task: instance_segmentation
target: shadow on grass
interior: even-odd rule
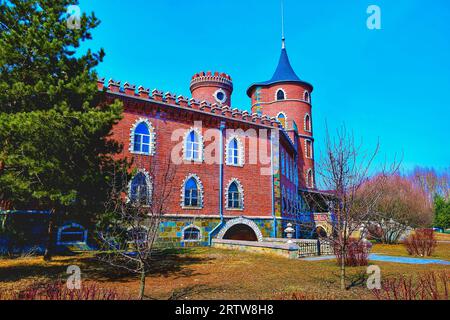
[[[202,296],[222,291],[223,289],[220,288],[210,287],[206,285],[198,284],[200,285],[194,285],[179,289],[173,291],[171,295],[168,300],[185,300],[193,298],[197,298],[199,295],[203,295]]]
[[[8,265],[0,266],[0,282],[14,282],[28,278],[45,278],[49,280],[58,280],[67,278],[66,270],[68,266],[75,265],[80,266],[82,273],[82,277],[86,280],[127,282],[136,278],[136,275],[131,273],[127,270],[112,266],[100,260],[94,254],[89,256],[83,255],[72,255],[61,260],[60,257],[56,257],[52,263],[47,263],[35,257],[33,260],[24,259],[19,264],[10,266]],[[161,276],[166,277],[172,276],[178,278],[196,276],[200,274],[189,268],[190,265],[202,263],[213,260],[213,258],[203,257],[197,257],[192,254],[195,250],[187,249],[170,249],[166,250],[158,250],[153,256],[151,269],[148,276],[153,277]]]

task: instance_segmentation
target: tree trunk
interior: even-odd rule
[[[47,240],[46,249],[43,257],[44,261],[51,261],[52,259],[53,254],[54,238],[54,231],[53,233],[55,222],[55,217],[56,213],[55,209],[50,210],[49,222],[47,232]]]
[[[341,251],[340,271],[340,286],[341,290],[345,290],[346,289],[345,282],[346,273],[345,264],[345,248],[342,248]]]
[[[140,286],[140,290],[138,299],[143,301],[145,293],[145,288],[146,276],[145,267],[143,263],[141,263],[141,269]]]

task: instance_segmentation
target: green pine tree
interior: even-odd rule
[[[435,197],[434,206],[435,214],[435,218],[434,225],[445,230],[450,228],[450,199],[446,199],[443,197],[439,195]]]
[[[8,198],[16,209],[36,208],[50,210],[49,236],[45,259],[51,259],[54,230],[61,214],[78,214],[87,221],[91,221],[107,199],[113,171],[127,166],[125,162],[115,160],[115,155],[121,152],[121,145],[109,139],[112,126],[120,120],[123,106],[117,101],[111,104],[103,103],[102,94],[98,92],[96,83],[97,77],[94,69],[103,59],[105,51],[80,53],[80,44],[91,38],[91,30],[99,25],[99,21],[94,14],[81,16],[79,29],[68,28],[67,6],[77,4],[75,0],[10,0],[0,2],[0,200]]]

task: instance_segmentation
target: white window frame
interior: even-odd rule
[[[308,159],[312,159],[314,158],[313,151],[313,141],[310,139],[305,139],[305,157]],[[310,142],[310,147],[311,145],[309,155],[308,157],[308,154],[308,142]]]
[[[201,242],[203,238],[202,232],[201,228],[193,224],[190,224],[182,229],[182,234],[181,234],[183,243],[184,242],[188,242],[192,243],[197,242]],[[185,231],[189,229],[197,229],[195,230],[199,231],[199,238],[197,239],[185,239]]]
[[[152,180],[147,170],[143,169],[139,169],[136,173],[130,180],[128,184],[127,202],[131,202],[132,197],[131,193],[132,191],[131,189],[133,180],[138,174],[142,174],[145,176],[145,180],[147,185],[147,196],[149,200],[147,204],[145,205],[149,206],[151,205],[153,192],[153,185]]]
[[[287,100],[287,94],[285,89],[283,88],[278,88],[275,92],[275,98],[274,96],[275,101],[283,101]],[[284,95],[284,99],[279,100],[278,98],[278,94],[281,90],[282,91]]]
[[[276,120],[280,122],[281,123],[279,120],[279,116],[282,115],[284,116],[285,122],[285,126],[283,126],[283,129],[286,130],[288,129],[288,119],[287,114],[283,111],[282,111],[278,113],[276,117]]]
[[[242,138],[235,134],[227,138],[226,145],[225,155],[226,161],[225,160],[226,165],[231,166],[239,167],[243,167],[245,162],[244,151],[244,147],[243,143],[241,139]],[[237,159],[237,163],[233,162],[233,160],[236,159],[233,152],[233,157],[230,158],[230,149],[231,151],[230,144],[234,141],[232,140],[236,140],[237,144],[237,148],[238,154]]]
[[[185,177],[185,178],[182,184],[181,189],[181,202],[180,204],[182,209],[189,210],[199,210],[203,208],[204,198],[204,190],[203,185],[198,175],[194,174],[190,174]],[[185,203],[185,189],[186,183],[193,177],[197,184],[198,190],[198,205],[194,207],[195,206],[186,206]]]
[[[311,93],[310,95],[309,91],[305,90],[303,94],[303,100],[309,103],[311,102]]]
[[[199,128],[193,127],[186,132],[183,143],[183,157],[185,161],[202,162],[203,162],[203,154],[204,150],[203,141],[203,137]],[[190,142],[188,141],[189,137],[192,132],[194,132],[194,134],[197,138],[199,142]],[[192,150],[191,157],[188,157],[188,142],[192,144]],[[194,146],[198,146],[198,156],[194,158]]]
[[[88,230],[81,225],[77,223],[69,223],[71,224],[66,224],[62,226],[58,229],[57,236],[57,245],[82,245],[87,244]],[[61,241],[62,235],[64,231],[65,230],[70,228],[78,228],[82,230],[82,231],[75,233],[77,234],[81,234],[83,239],[83,241],[73,241],[65,242]]]
[[[306,113],[304,119],[304,131],[307,132],[312,132],[312,124],[311,117],[309,113]],[[309,131],[307,128],[307,122],[310,122],[309,123]],[[307,121],[307,117],[309,120],[310,121]]]
[[[309,168],[306,172],[306,182],[307,188],[314,188],[315,185],[314,180],[314,174],[312,168]],[[309,179],[310,173],[311,175],[311,182]]]
[[[144,118],[140,118],[135,121],[135,122],[130,130],[130,144],[129,149],[130,153],[140,155],[145,155],[152,156],[155,154],[156,148],[156,137],[155,130],[152,124],[148,119]],[[147,127],[149,131],[149,142],[148,144],[149,148],[149,152],[136,151],[134,150],[135,144],[135,135],[136,135],[135,131],[140,124],[141,124],[144,123]],[[142,149],[142,138],[141,140],[141,151]]]
[[[235,211],[243,211],[245,207],[244,198],[245,200],[244,193],[244,189],[239,179],[235,178],[231,178],[226,187],[225,192],[225,200],[226,210]],[[229,190],[230,186],[234,183],[236,183],[240,197],[240,202],[241,206],[242,207],[238,208],[229,207]]]

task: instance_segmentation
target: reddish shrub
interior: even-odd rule
[[[406,248],[409,255],[426,256],[431,256],[436,248],[437,242],[434,235],[434,231],[431,229],[417,229],[414,234],[412,234],[403,242]]]
[[[11,300],[52,300],[56,301],[75,300],[129,300],[131,297],[127,297],[123,294],[119,294],[116,289],[108,288],[102,288],[98,283],[93,283],[83,284],[80,290],[72,290],[68,289],[66,283],[62,282],[54,282],[56,283],[38,284],[34,284],[8,295],[0,293],[0,299]]]
[[[415,282],[412,277],[399,276],[401,277],[387,279],[382,281],[382,285],[380,290],[371,290],[377,300],[449,300],[448,284],[450,279],[448,273],[444,272],[438,273],[430,272],[422,275],[419,275]]]
[[[354,238],[350,238],[346,247],[345,260],[345,265],[350,267],[363,266],[367,266],[369,261],[369,255],[372,244],[369,242],[364,241],[355,239]],[[334,246],[334,252],[337,258],[338,265],[340,265],[342,256],[340,244],[336,243]]]

